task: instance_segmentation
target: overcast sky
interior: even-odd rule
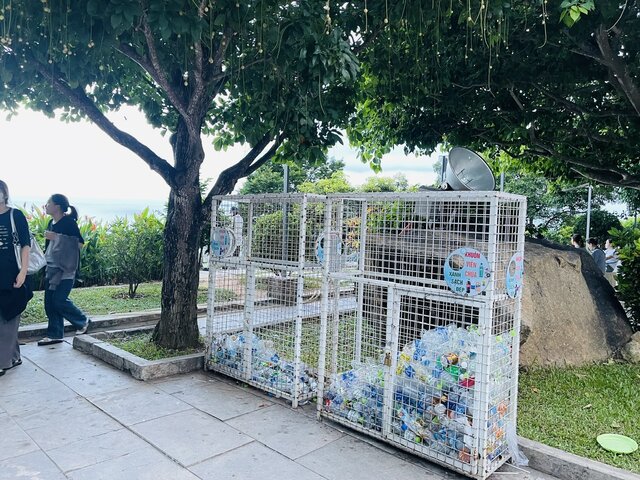
[[[85,199],[126,201],[133,200],[166,201],[169,189],[162,179],[134,154],[117,144],[92,123],[65,123],[57,119],[50,119],[38,112],[22,111],[9,121],[4,113],[0,112],[0,178],[8,183],[12,196],[16,202],[29,202],[44,203],[49,194],[57,192],[66,194],[73,203]],[[411,184],[432,184],[434,180],[433,161],[436,157],[407,155],[399,148],[383,158],[383,176],[392,176],[397,173],[404,173]],[[142,114],[131,108],[110,116],[119,128],[133,135],[164,159],[172,160],[168,139],[147,124]],[[239,146],[222,153],[205,145],[206,158],[202,168],[202,178],[211,177],[215,179],[222,170],[239,160],[247,149]],[[354,185],[360,185],[374,173],[358,160],[355,151],[345,146],[337,146],[329,153],[333,157],[344,160],[349,181]]]

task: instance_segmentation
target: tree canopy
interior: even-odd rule
[[[467,146],[480,150],[495,146],[508,152],[522,164],[556,178],[584,180],[640,189],[640,90],[638,84],[640,63],[640,4],[635,0],[614,1],[568,0],[551,2],[523,1],[490,3],[452,2],[440,7],[439,16],[426,15],[420,2],[406,6],[406,11],[394,10],[389,22],[402,27],[381,32],[386,41],[372,43],[361,57],[363,73],[357,115],[349,130],[350,138],[362,148],[364,159],[373,162],[393,145],[404,143],[408,149],[433,150],[438,143]]]
[[[170,349],[196,345],[198,341],[196,313],[198,244],[204,219],[209,216],[212,196],[232,191],[238,179],[248,175],[274,156],[322,161],[327,147],[339,140],[338,128],[343,126],[352,102],[353,88],[359,68],[353,48],[364,40],[350,38],[358,19],[349,3],[339,9],[320,2],[295,2],[272,0],[214,1],[160,0],[9,0],[0,8],[0,108],[13,112],[22,104],[51,116],[57,112],[68,121],[88,118],[118,143],[133,151],[171,186],[164,235],[164,264],[172,266],[163,273],[162,317],[154,334],[154,341]],[[105,113],[130,104],[142,110],[150,123],[168,133],[174,158],[164,159],[136,138],[136,132],[125,132],[113,124]],[[246,156],[217,177],[203,200],[200,190],[200,168],[208,142],[202,140],[208,134],[218,150],[237,142],[251,145]]]

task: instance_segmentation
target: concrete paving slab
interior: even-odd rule
[[[180,466],[152,447],[148,447],[137,451],[87,467],[67,473],[67,477],[72,480],[198,480],[198,478],[186,469]]]
[[[143,440],[133,433],[125,428],[114,431],[69,444],[65,446],[48,451],[47,455],[56,463],[63,472],[67,472],[106,462],[149,447],[148,443]]]
[[[93,403],[101,409],[123,424],[128,426],[145,421],[190,409],[190,405],[173,396],[169,395],[161,390],[145,384],[138,385],[98,396],[92,399]]]
[[[0,461],[5,460],[11,457],[20,456],[35,451],[40,450],[38,446],[16,423],[7,413],[0,415],[0,432],[2,432],[0,436]]]
[[[409,463],[398,457],[380,450],[369,444],[350,436],[345,436],[329,444],[302,457],[296,461],[325,478],[332,480],[342,480],[347,478],[351,480],[369,480],[378,478],[411,479],[419,479],[440,480],[446,478],[460,480],[466,478],[460,475],[452,474],[446,477],[416,464]]]
[[[47,382],[48,387],[32,391],[21,391],[24,389],[18,389],[18,393],[0,396],[0,404],[5,411],[15,417],[23,415],[33,411],[40,411],[46,405],[53,400],[56,404],[56,408],[61,408],[64,402],[75,400],[80,398],[77,394],[58,381],[49,377],[50,383]],[[5,379],[12,372],[15,376],[15,371],[13,370],[1,378]],[[11,388],[7,391],[2,393],[10,393],[14,390]]]
[[[37,451],[0,461],[0,480],[14,480],[18,479],[39,480],[67,480],[65,476],[55,464],[41,451]]]
[[[189,390],[175,394],[176,397],[193,406],[223,421],[263,408],[270,406],[272,403],[251,393],[249,388],[242,389],[228,384],[224,382],[211,382],[203,385],[199,384]]]
[[[184,466],[192,465],[234,449],[253,441],[252,438],[203,412],[194,409],[166,416],[131,426],[132,430],[151,443]]]
[[[314,419],[281,405],[274,405],[231,419],[226,423],[254,438],[270,448],[292,459],[298,458],[337,440],[343,436],[341,432],[322,424]]]
[[[175,375],[156,380],[152,380],[147,383],[156,387],[169,394],[183,393],[191,390],[195,387],[204,385],[216,381],[209,376],[203,372],[190,372],[190,373]]]
[[[34,424],[33,416],[16,419],[17,423],[24,428],[26,433],[45,451],[80,441],[90,442],[91,438],[121,428],[120,424],[105,414],[83,400],[86,404],[80,404],[69,412],[50,411],[48,409],[35,417],[35,422],[40,424],[36,427],[30,428],[24,425]],[[55,403],[49,405],[55,409]]]
[[[254,442],[191,467],[189,469],[203,480],[283,480],[287,479],[304,480],[323,480],[323,477],[295,462],[257,442]],[[342,480],[350,478],[345,476]]]
[[[23,354],[23,364],[8,371],[2,378],[2,387],[0,390],[0,400],[4,397],[24,393],[29,393],[52,388],[60,383],[49,374],[24,357]]]

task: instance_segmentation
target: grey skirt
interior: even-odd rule
[[[18,339],[18,331],[20,320],[20,315],[10,320],[6,320],[0,312],[0,369],[5,369],[9,368],[20,359],[20,349]]]

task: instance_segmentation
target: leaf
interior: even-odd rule
[[[592,404],[588,404],[582,407],[582,408],[586,410],[587,409],[588,409],[592,408]]]
[[[616,429],[623,428],[621,427],[623,426],[618,423],[614,421],[615,422],[612,422],[610,426],[612,427],[610,428],[614,428]]]
[[[119,15],[115,15],[115,14],[111,16],[111,24],[112,28],[117,29],[122,23],[122,17]]]
[[[535,387],[532,387],[532,392],[537,393],[539,393],[539,389]]]

